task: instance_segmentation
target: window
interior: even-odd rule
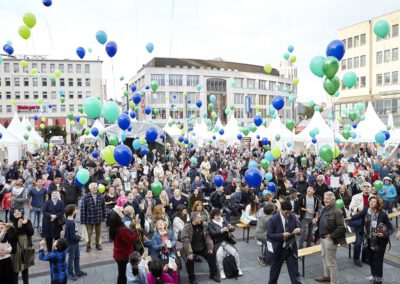
[[[398,59],[398,48],[393,48],[392,51],[392,61],[397,61]]]
[[[42,63],[41,66],[41,73],[44,73],[42,74],[47,73],[47,68],[46,63]]]
[[[266,81],[264,80],[259,80],[259,84],[258,88],[261,90],[266,90]]]
[[[53,87],[57,86],[56,85],[56,80],[54,79],[55,80],[50,79],[50,85]]]
[[[29,72],[28,67],[23,67],[23,71],[24,73],[28,73]]]
[[[29,86],[29,78],[24,78],[24,85],[25,87]]]
[[[10,78],[5,78],[5,84],[6,88],[7,86],[11,86],[11,82]]]
[[[74,99],[74,92],[72,91],[70,91],[68,92],[69,96],[70,99]]]
[[[165,96],[164,92],[158,92],[156,93],[151,95],[151,103],[154,104],[164,104],[165,102]],[[173,104],[175,101],[176,100],[173,100]]]
[[[47,85],[47,78],[42,78],[42,87],[46,87]]]
[[[390,50],[385,50],[384,55],[384,62],[386,63],[390,61]]]
[[[244,95],[242,94],[234,94],[234,103],[237,104],[244,104]]]
[[[51,63],[53,64],[50,64],[50,73],[52,73],[52,75],[55,71],[55,64]]]
[[[86,87],[90,87],[91,85],[90,78],[86,78],[85,81],[85,85]]]
[[[57,106],[55,103],[52,107],[52,112],[55,113],[57,112]]]
[[[86,98],[91,96],[91,91],[86,91]]]
[[[38,99],[39,98],[38,93],[37,91],[34,91],[33,94],[34,99]]]
[[[353,67],[353,59],[352,58],[348,58],[347,62],[348,60],[347,64],[348,66],[347,67],[348,69],[352,69]]]
[[[61,113],[65,113],[65,105],[63,104],[62,103],[60,107],[61,109]]]
[[[11,113],[12,111],[12,106],[10,105],[6,105],[6,111],[7,113]]]
[[[197,86],[195,85],[199,84],[199,76],[195,75],[187,75],[187,86]]]
[[[9,73],[10,71],[10,64],[8,63],[4,63],[4,71],[5,73]]]
[[[60,80],[59,83],[60,81],[60,86],[63,87],[65,86],[65,79],[63,78],[58,79]]]
[[[268,105],[268,96],[264,95],[260,95],[259,98],[259,105],[263,106]]]
[[[392,37],[397,37],[399,33],[399,25],[397,24],[395,25],[393,25],[392,28]]]
[[[346,70],[346,63],[347,61],[346,60],[342,60],[341,63],[341,68],[342,70]]]
[[[361,56],[360,57],[360,67],[365,67],[366,65],[366,57],[367,56],[363,55]]]
[[[366,76],[361,76],[360,79],[360,88],[362,88],[366,87]]]
[[[77,93],[78,99],[82,99],[82,91],[78,91]]]
[[[70,112],[74,112],[74,105],[72,104],[69,105],[69,110]]]
[[[182,75],[174,75],[170,74],[169,77],[169,85],[174,86],[182,86]]]
[[[14,85],[15,87],[19,87],[20,85],[20,78],[14,78]]]
[[[36,78],[32,78],[32,85],[35,87],[39,86],[38,85],[38,79]]]
[[[90,74],[90,64],[85,64],[85,74]]]
[[[73,73],[73,64],[69,64],[67,65],[68,71],[68,73]]]
[[[346,50],[346,39],[343,39],[342,41],[344,45],[344,46]]]
[[[243,118],[244,117],[243,112],[243,110],[241,109],[235,109],[235,118]]]
[[[383,80],[382,75],[383,74],[377,74],[376,77],[376,84],[378,85],[382,85],[383,83],[382,78]]]
[[[33,62],[32,64],[32,68],[37,68],[38,66],[36,62]]]
[[[247,79],[247,88],[252,89],[255,87],[255,79]]]
[[[386,73],[384,73],[384,83],[385,85],[390,84],[390,73],[388,72]]]
[[[69,78],[68,81],[68,85],[69,87],[73,87],[73,78]]]
[[[63,73],[64,73],[64,64],[59,64],[58,67],[59,70]]]
[[[6,99],[11,99],[11,92],[6,92]]]
[[[47,91],[43,91],[42,93],[42,97],[43,99],[47,99],[48,98],[47,93]]]
[[[20,99],[21,98],[20,93],[21,92],[17,91],[15,93],[15,99]]]
[[[236,78],[234,79],[236,83],[236,87],[239,88],[243,88],[243,78]]]
[[[383,60],[382,56],[382,52],[380,51],[381,52],[377,52],[376,55],[376,64],[381,64],[382,62],[382,58]]]
[[[187,97],[188,103],[194,104],[198,99],[199,101],[200,96],[199,93],[187,93]]]
[[[366,34],[361,34],[360,39],[360,46],[362,46],[366,44]]]
[[[77,78],[77,85],[78,87],[82,87],[82,79],[81,78]]]
[[[398,84],[398,71],[393,71],[392,74],[392,84]]]
[[[163,74],[152,74],[151,77],[151,81],[157,81],[158,85],[161,86],[165,85],[165,75]]]
[[[358,87],[359,89],[359,85],[360,79],[361,78],[357,77],[355,86],[353,87],[357,89]]]
[[[52,100],[57,99],[57,96],[55,91],[51,91],[51,99],[54,99]]]
[[[354,68],[359,68],[359,64],[360,66],[359,61],[359,57],[357,56],[358,57],[354,57]]]
[[[24,93],[24,99],[29,99],[30,97],[29,93],[30,92],[26,91]]]
[[[13,66],[14,73],[19,73],[20,69],[19,67],[19,63],[14,63]]]
[[[78,104],[78,110],[81,109],[82,109],[82,104]]]
[[[183,104],[183,93],[177,92],[170,92],[169,96],[169,100],[171,104]]]
[[[347,41],[347,48],[349,49],[353,47],[353,39],[352,38],[348,38]]]
[[[354,39],[354,47],[358,47],[360,42],[359,40],[359,36],[355,36]]]
[[[82,68],[81,64],[76,64],[76,73],[80,74],[82,72]]]

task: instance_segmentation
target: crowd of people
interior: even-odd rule
[[[86,242],[86,252],[103,249],[103,232],[107,227],[109,241],[113,242],[113,256],[118,268],[118,283],[179,283],[180,271],[184,263],[191,284],[196,283],[195,263],[204,260],[208,262],[210,278],[214,281],[243,275],[232,222],[244,220],[243,216],[250,218],[249,225],[255,225],[255,238],[264,245],[263,254],[256,258],[261,266],[271,265],[269,283],[277,283],[282,265],[286,262],[292,283],[300,283],[297,259],[297,249],[321,243],[324,273],[315,281],[337,283],[336,250],[338,245],[346,243],[346,233],[350,226],[356,237],[353,256],[355,265],[370,264],[373,283],[381,283],[383,275],[383,258],[393,228],[387,214],[396,211],[400,202],[400,163],[383,158],[366,147],[348,158],[340,154],[329,164],[313,153],[285,153],[279,158],[265,164],[265,148],[256,146],[250,148],[239,145],[227,147],[216,147],[209,145],[194,148],[170,145],[163,153],[154,151],[144,158],[136,153],[130,166],[109,165],[91,153],[98,150],[96,145],[61,145],[47,149],[45,155],[28,153],[24,159],[10,164],[4,159],[0,169],[0,195],[2,212],[0,223],[0,274],[5,283],[17,283],[20,273],[24,284],[29,282],[29,268],[34,264],[35,256],[34,239],[40,238],[39,260],[50,261],[51,283],[65,283],[88,275],[80,267],[80,242]],[[245,180],[245,171],[255,163],[264,178],[259,187],[250,187]],[[80,168],[88,169],[91,177],[83,186],[75,177]],[[223,176],[223,184],[217,187],[213,181],[216,175]]]

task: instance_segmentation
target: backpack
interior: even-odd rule
[[[225,275],[228,279],[234,278],[236,279],[239,275],[239,273],[235,259],[233,255],[228,254],[224,257],[223,262],[223,267]]]

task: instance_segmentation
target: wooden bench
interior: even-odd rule
[[[298,258],[301,258],[302,260],[302,276],[305,277],[305,257],[313,254],[321,252],[321,245],[317,245],[313,246],[304,248],[298,250]],[[349,254],[349,259],[351,259],[351,247],[352,245],[355,241],[355,236],[351,236],[346,238],[346,243],[348,244]]]
[[[245,224],[240,222],[235,225],[235,226],[240,229],[243,229],[243,241],[245,238],[245,232],[247,229],[247,235],[246,242],[249,243],[249,236],[251,225],[249,224]]]
[[[389,219],[397,218],[396,219],[396,228],[398,228],[398,218],[400,215],[400,211],[396,211],[398,212],[393,212],[388,214]]]

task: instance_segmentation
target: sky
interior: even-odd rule
[[[138,69],[154,57],[170,57],[208,59],[219,58],[228,61],[263,65],[268,63],[277,68],[289,45],[293,45],[297,61],[299,83],[298,88],[299,101],[307,102],[312,100],[317,103],[324,102],[326,98],[321,79],[314,76],[309,69],[309,62],[314,56],[323,55],[329,42],[337,38],[338,29],[400,9],[400,2],[396,0],[337,0],[333,1],[319,0],[53,0],[52,7],[45,7],[40,0],[0,0],[0,46],[11,40],[16,54],[47,55],[51,58],[64,59],[77,59],[76,48],[80,46],[93,49],[92,53],[87,53],[85,59],[103,59],[103,78],[107,83],[108,97],[120,99],[122,92],[122,88],[129,78],[133,77]],[[27,41],[18,36],[18,28],[23,24],[22,17],[27,11],[37,15],[37,24],[32,30],[31,36]],[[118,52],[112,59],[108,57],[103,46],[96,42],[95,35],[98,30],[105,30],[109,39],[118,43]],[[147,42],[153,42],[155,49],[150,55],[145,48]],[[125,80],[121,81],[120,76],[124,76]]]

